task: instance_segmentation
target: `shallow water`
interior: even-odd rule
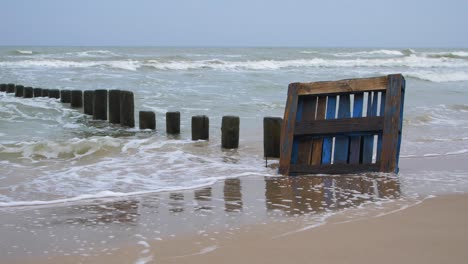
[[[1,47],[0,52],[0,80],[35,87],[67,89],[123,89],[135,91],[136,110],[153,110],[157,116],[157,132],[124,129],[92,120],[76,110],[55,100],[43,98],[21,99],[0,93],[0,206],[4,207],[21,205],[44,204],[93,198],[131,195],[209,186],[220,180],[251,175],[274,176],[277,171],[263,167],[262,138],[262,120],[264,116],[283,116],[287,84],[296,81],[313,81],[374,76],[402,72],[407,80],[402,158],[456,155],[465,155],[468,150],[468,104],[468,50],[322,49],[300,48],[131,48],[101,47],[97,48],[43,47]],[[222,115],[239,115],[241,119],[240,149],[236,151],[221,151],[220,146],[220,124]],[[199,113],[210,117],[210,142],[190,142],[190,117]],[[177,138],[169,138],[164,131],[165,124],[164,115],[167,110],[181,111],[181,135]]]

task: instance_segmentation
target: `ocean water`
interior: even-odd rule
[[[325,49],[303,48],[199,48],[65,47],[0,47],[0,83],[15,83],[33,87],[67,89],[121,89],[134,91],[136,112],[143,110],[156,111],[157,127],[156,132],[127,129],[92,120],[79,111],[50,98],[16,99],[13,94],[0,93],[0,207],[11,207],[54,204],[69,201],[86,201],[94,198],[113,197],[184,190],[210,186],[222,180],[252,176],[276,176],[276,170],[264,166],[262,143],[262,121],[265,116],[283,116],[288,84],[292,82],[306,82],[377,76],[401,72],[407,80],[400,177],[402,193],[436,194],[468,191],[468,174],[462,161],[468,158],[468,49]],[[239,115],[241,122],[239,150],[221,150],[220,143],[221,118],[225,115]],[[190,116],[201,114],[210,116],[210,141],[190,141]],[[167,111],[181,111],[181,135],[177,137],[165,135],[165,115]]]

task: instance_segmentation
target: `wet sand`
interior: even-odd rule
[[[373,262],[384,263],[466,263],[468,256],[468,195],[451,195],[428,199],[407,209],[392,211],[390,207],[386,209],[386,214],[345,221],[345,215],[339,215],[328,220],[326,224],[297,232],[297,227],[293,222],[245,226],[233,235],[228,232],[217,232],[209,235],[210,239],[202,239],[198,236],[186,236],[164,241],[156,241],[123,247],[111,255],[101,254],[95,257],[58,257],[50,256],[45,258],[23,259],[23,263],[145,263],[310,263],[369,263]]]
[[[402,159],[402,170],[398,176],[387,175],[279,177],[247,176],[219,181],[213,185],[199,189],[84,201],[44,206],[0,208],[0,233],[1,263],[236,263],[293,263],[317,260],[321,263],[389,262],[442,263],[457,263],[468,255],[462,250],[467,248],[468,210],[468,195],[452,195],[456,193],[466,193],[465,173],[458,175],[456,171],[465,171],[466,155],[442,158]],[[439,173],[422,174],[421,168],[426,168]],[[434,194],[441,198],[424,199]]]

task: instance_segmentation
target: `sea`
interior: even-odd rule
[[[283,117],[288,84],[292,82],[307,82],[378,76],[401,72],[407,81],[401,159],[455,156],[468,157],[468,49],[292,48],[174,48],[152,47],[0,47],[0,82],[21,84],[27,86],[45,88],[92,90],[97,89],[118,89],[134,91],[135,97],[135,113],[145,110],[156,112],[157,131],[123,128],[103,122],[96,122],[79,111],[50,98],[22,99],[10,94],[0,93],[0,207],[40,205],[101,198],[190,189],[211,185],[220,180],[254,175],[277,176],[277,169],[264,167],[262,120],[268,116]],[[227,115],[240,116],[240,147],[236,150],[222,150],[220,144],[221,117]],[[190,141],[191,117],[195,115],[207,115],[210,120],[210,141]],[[165,134],[165,115],[166,111],[181,111],[181,135],[176,137]],[[468,172],[444,167],[448,182],[462,177],[460,190],[467,191]],[[439,181],[440,171],[421,168],[424,174],[417,177]],[[400,171],[404,178],[405,167]]]

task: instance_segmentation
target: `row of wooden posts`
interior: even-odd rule
[[[83,108],[83,114],[92,115],[94,120],[107,120],[113,124],[119,124],[125,127],[135,127],[134,112],[134,95],[132,91],[114,90],[106,90],[102,89],[96,90],[71,90],[47,89],[27,87],[11,84],[0,84],[0,92],[15,93],[16,97],[32,98],[35,97],[46,97],[58,99],[63,103],[70,103],[71,108]],[[282,119],[277,117],[264,117],[264,157],[279,158],[280,148],[280,135]],[[221,129],[222,133],[221,139],[222,143],[222,148],[231,149],[238,148],[239,144],[239,134],[240,120],[238,116],[223,116]],[[209,140],[209,118],[204,115],[192,116],[191,128],[192,140]],[[166,112],[166,133],[174,135],[180,134],[180,112]],[[154,112],[150,111],[139,111],[139,129],[156,129],[156,116]]]

